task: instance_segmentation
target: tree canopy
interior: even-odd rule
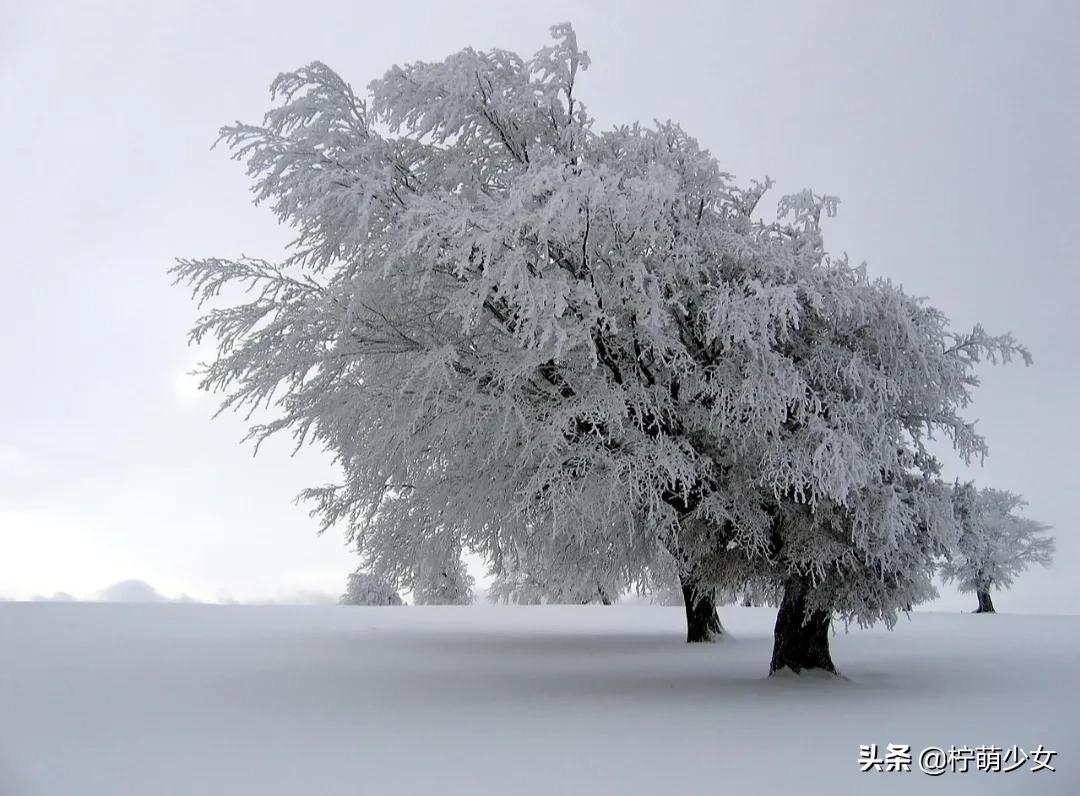
[[[569,24],[553,27],[553,43],[528,59],[503,50],[463,50],[439,62],[394,66],[362,95],[321,62],[279,76],[272,85],[273,106],[261,123],[225,126],[220,137],[247,167],[257,202],[266,202],[296,236],[284,259],[184,259],[172,270],[207,309],[191,336],[218,340],[218,357],[205,368],[203,387],[224,393],[222,409],[269,407],[274,417],[250,429],[256,443],[280,431],[323,446],[340,466],[342,481],[305,492],[324,528],[341,523],[370,566],[402,585],[418,578],[418,549],[472,549],[503,574],[510,561],[543,561],[545,569],[587,574],[590,583],[648,583],[650,568],[673,556],[686,586],[790,590],[799,613],[834,612],[859,621],[893,620],[899,609],[932,593],[932,564],[957,539],[959,528],[927,438],[942,432],[965,459],[985,455],[985,443],[964,416],[980,361],[1030,357],[1011,337],[952,330],[942,312],[825,249],[821,225],[838,201],[809,191],[781,198],[771,219],[758,209],[771,181],[739,185],[697,141],[672,122],[597,130],[579,95],[578,78],[590,63]],[[227,307],[214,302],[226,284],[247,285],[254,297]]]
[[[1049,567],[1055,550],[1055,540],[1047,534],[1051,527],[1017,513],[1028,504],[1023,497],[1007,491],[990,488],[979,488],[970,482],[955,485],[955,497],[961,530],[958,543],[941,568],[946,581],[954,581],[961,592],[976,592],[980,599],[980,611],[994,611],[989,597],[990,590],[1010,588],[1016,576],[1033,564]]]

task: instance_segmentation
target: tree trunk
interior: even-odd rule
[[[684,576],[680,578],[687,623],[687,643],[693,643],[714,641],[722,637],[724,631],[716,610],[715,589],[704,587],[691,578]]]
[[[598,585],[597,589],[602,605],[609,606],[613,604],[613,600],[602,586]]]
[[[791,578],[785,586],[784,595],[778,612],[774,633],[774,646],[769,675],[786,668],[797,674],[809,669],[816,669],[835,674],[836,670],[832,661],[829,646],[829,634],[831,623],[831,613],[823,611],[815,611],[806,615],[806,598],[807,584],[798,578]]]
[[[977,590],[978,607],[975,613],[996,613],[991,597],[988,590]]]

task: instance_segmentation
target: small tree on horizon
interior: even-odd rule
[[[942,565],[942,575],[947,582],[955,582],[962,593],[976,593],[978,605],[974,613],[996,613],[990,590],[1007,590],[1018,575],[1033,564],[1049,567],[1056,547],[1055,539],[1047,534],[1052,527],[1016,513],[1027,505],[1026,499],[1017,494],[992,488],[979,488],[969,482],[955,485],[955,499],[961,526],[961,534],[956,550]]]
[[[412,578],[409,584],[414,605],[471,605],[474,600],[474,581],[461,557],[461,550],[458,545],[444,539],[425,546],[414,566]]]
[[[403,600],[388,582],[373,573],[358,570],[347,577],[346,590],[339,600],[340,604],[345,605],[376,606],[403,606]]]

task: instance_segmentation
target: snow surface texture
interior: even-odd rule
[[[248,796],[402,793],[613,794],[1080,793],[1076,664],[1080,657],[1080,617],[918,614],[894,630],[842,630],[834,637],[834,658],[848,679],[767,677],[772,610],[726,607],[721,616],[733,638],[713,645],[685,645],[681,609],[631,606],[408,608],[0,603],[0,795],[5,796]],[[907,743],[913,746],[988,745],[1054,748],[1057,772],[959,773],[932,778],[918,771],[858,773],[859,744]]]

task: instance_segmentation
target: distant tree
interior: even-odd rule
[[[682,585],[680,581],[678,564],[671,554],[666,553],[657,556],[657,560],[650,567],[642,581],[638,586],[638,591],[646,595],[652,604],[670,607],[685,607],[683,598]],[[689,630],[692,626],[688,618],[687,626]]]
[[[403,604],[402,599],[389,583],[373,573],[358,570],[347,577],[346,590],[339,602],[344,605],[383,606],[399,606]]]
[[[603,537],[598,534],[581,538],[558,539],[539,532],[526,532],[505,547],[498,560],[492,563],[491,572],[494,576],[488,595],[491,601],[521,604],[587,604],[597,602],[607,605],[612,604],[629,585],[630,579],[626,566],[620,566],[620,549],[586,549]]]
[[[516,570],[505,570],[494,577],[488,589],[487,597],[490,602],[523,605],[539,605],[551,602],[546,586],[526,571]]]
[[[681,589],[678,583],[674,583],[665,588],[661,588],[648,592],[649,602],[655,605],[670,607],[684,607],[684,601]]]
[[[493,602],[526,605],[549,604],[579,604],[600,603],[611,606],[620,593],[619,587],[613,584],[606,586],[595,579],[571,577],[562,572],[549,572],[544,568],[523,567],[519,564],[511,568],[506,568],[495,576],[488,590],[488,599]]]
[[[416,605],[470,605],[474,599],[473,585],[474,581],[461,557],[461,549],[457,544],[432,544],[424,547],[413,568],[413,574],[410,584],[413,601]]]
[[[737,601],[742,607],[752,607],[775,604],[775,595],[769,592],[759,584],[748,584],[742,590],[737,593],[733,594],[731,598],[733,602]]]
[[[961,525],[961,535],[955,551],[941,567],[945,579],[956,583],[961,592],[975,592],[978,600],[977,613],[995,613],[990,591],[1010,588],[1016,576],[1033,564],[1049,566],[1055,550],[1055,540],[1047,534],[1049,526],[1019,515],[1018,511],[1028,505],[1021,495],[991,488],[977,488],[971,482],[955,486],[957,511]]]

